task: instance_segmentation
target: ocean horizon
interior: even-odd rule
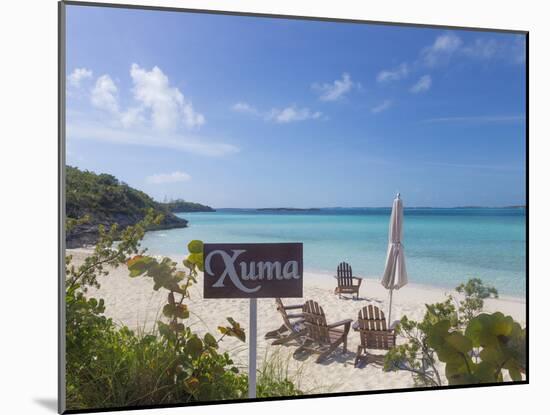
[[[222,208],[212,212],[180,213],[176,215],[190,221],[187,228],[147,232],[142,244],[150,254],[168,256],[180,260],[186,255],[188,242],[194,239],[212,243],[233,242],[237,243],[282,242],[302,242],[304,246],[304,270],[319,274],[334,274],[339,261],[347,261],[352,267],[356,275],[378,279],[384,270],[388,240],[388,230],[391,207],[337,208]],[[522,207],[466,207],[452,208],[430,207],[405,207],[404,242],[409,283],[451,289],[471,278],[480,278],[487,284],[495,286],[502,295],[525,297],[526,283],[526,209]]]

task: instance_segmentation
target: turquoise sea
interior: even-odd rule
[[[336,208],[313,211],[288,212],[260,211],[252,209],[223,209],[210,213],[193,213],[177,214],[189,221],[189,228],[150,232],[146,234],[143,244],[151,254],[169,256],[180,260],[186,253],[186,245],[190,240],[199,239],[208,242],[304,242],[304,269],[313,271],[333,274],[338,263],[344,260],[351,264],[356,274],[372,277],[380,276],[384,269],[390,208]],[[502,295],[524,296],[526,288],[526,218],[524,208],[405,208],[404,246],[410,283],[452,288],[471,277],[478,277],[496,287]]]

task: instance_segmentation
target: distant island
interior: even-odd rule
[[[292,208],[280,207],[278,208],[258,208],[255,210],[260,211],[287,211],[291,212],[296,211],[319,211],[322,209],[320,208]]]
[[[524,209],[527,207],[524,205],[511,205],[509,206],[462,206],[454,207],[454,209]]]
[[[164,202],[160,204],[171,212],[175,213],[198,212],[215,212],[215,209],[209,206],[198,203],[193,202],[189,202],[182,199],[176,199],[168,202]]]
[[[149,209],[153,209],[156,213],[163,214],[164,218],[160,225],[150,228],[150,230],[157,229],[183,228],[187,226],[188,221],[175,215],[163,204],[155,201],[149,196],[143,192],[133,188],[109,174],[99,174],[89,171],[83,171],[75,167],[66,166],[66,217],[76,219],[89,215],[90,221],[77,225],[66,235],[66,248],[73,248],[95,244],[98,237],[98,225],[109,227],[116,222],[123,229],[142,220]]]

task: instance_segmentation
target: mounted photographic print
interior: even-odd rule
[[[59,409],[62,413],[132,409],[496,385],[528,383],[527,328],[528,113],[527,102],[528,32],[435,26],[177,9],[61,2],[60,7],[60,270]]]

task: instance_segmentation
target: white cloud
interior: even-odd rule
[[[358,85],[352,81],[351,76],[347,73],[343,73],[341,79],[337,79],[331,83],[325,83],[321,84],[315,83],[312,86],[312,88],[320,93],[319,99],[322,101],[336,101],[342,98],[355,87],[358,87]]]
[[[459,48],[462,44],[462,40],[455,34],[451,32],[438,36],[431,47],[434,52],[452,52]]]
[[[516,122],[520,122],[525,120],[525,116],[521,115],[489,115],[487,116],[457,116],[434,118],[424,120],[425,123],[499,123]]]
[[[150,184],[157,184],[176,183],[185,182],[191,180],[191,176],[184,172],[178,171],[173,172],[165,174],[164,173],[160,174],[156,174],[146,177],[146,182]]]
[[[375,114],[382,112],[388,109],[392,106],[392,101],[390,100],[384,100],[383,102],[376,106],[371,109],[371,112]]]
[[[402,63],[396,68],[392,70],[384,70],[378,73],[377,78],[377,82],[381,83],[400,80],[407,77],[409,73],[409,65],[406,63]]]
[[[493,58],[497,54],[500,47],[498,43],[495,39],[485,39],[477,38],[472,44],[464,46],[461,52],[468,56],[476,58],[487,59]]]
[[[121,123],[124,128],[131,128],[139,125],[143,125],[146,120],[143,114],[143,107],[133,107],[119,114],[119,118]]]
[[[231,108],[233,111],[242,113],[246,113],[255,115],[259,115],[260,113],[256,108],[252,106],[245,102],[240,101],[234,104]]]
[[[236,112],[252,115],[260,118],[266,121],[270,121],[278,123],[287,123],[299,121],[321,119],[322,113],[318,111],[313,111],[306,107],[300,108],[293,104],[282,109],[274,108],[268,111],[262,111],[251,105],[245,102],[241,101],[233,105],[231,109]]]
[[[119,100],[119,89],[113,79],[107,74],[98,77],[90,92],[89,99],[92,106],[101,109],[103,113],[92,113],[85,111],[67,111],[67,133],[68,141],[75,139],[86,139],[121,144],[171,149],[206,156],[219,157],[239,152],[239,147],[206,137],[189,134],[183,127],[193,128],[204,124],[204,116],[195,111],[190,101],[186,99],[179,89],[171,86],[168,77],[156,66],[150,71],[141,68],[134,63],[129,70],[133,85],[132,91],[134,100],[127,108],[121,108]],[[80,79],[82,79],[82,71],[80,71]]]
[[[515,36],[509,35],[505,37],[490,37],[486,35],[466,43],[455,33],[447,31],[435,37],[434,41],[428,46],[420,50],[417,58],[410,63],[404,62],[396,68],[379,72],[376,79],[378,83],[384,83],[401,80],[422,70],[434,70],[438,66],[448,65],[452,59],[462,58],[462,60],[500,60],[518,64],[525,63],[525,37],[520,35]],[[432,85],[432,77],[428,74],[421,77],[409,90],[412,93],[424,92],[430,89]],[[371,110],[375,112],[376,107]]]
[[[511,41],[500,41],[493,38],[477,38],[472,43],[465,45],[460,50],[462,54],[473,59],[484,60],[499,59],[520,64],[525,61],[525,44],[523,36],[517,36]]]
[[[426,91],[430,89],[432,84],[432,80],[430,75],[424,75],[410,88],[410,92],[415,93],[425,92]]]
[[[239,152],[239,148],[233,145],[213,140],[203,137],[178,133],[160,133],[146,129],[125,129],[118,127],[109,126],[104,123],[91,123],[70,121],[67,126],[67,133],[68,141],[75,139],[103,141],[117,144],[134,145],[148,147],[164,148],[206,156],[217,157],[225,156]]]
[[[151,110],[151,117],[153,125],[156,129],[163,131],[172,131],[176,129],[181,121],[189,128],[199,127],[205,123],[205,119],[203,115],[195,111],[191,102],[187,100],[178,88],[171,87],[168,77],[156,66],[150,71],[145,70],[135,63],[131,67],[130,74],[132,78],[134,86],[133,88],[134,98],[146,108]]]
[[[114,82],[109,75],[102,75],[97,80],[91,92],[91,104],[100,109],[105,110],[114,114],[118,113],[119,109],[118,104],[118,90]]]
[[[451,55],[457,51],[461,46],[463,42],[457,35],[452,32],[447,32],[447,33],[440,35],[435,39],[434,43],[422,51],[422,55],[424,63],[429,66],[434,66],[440,63],[447,62]]]
[[[272,120],[278,123],[287,123],[299,121],[303,121],[313,119],[319,119],[322,115],[322,113],[317,111],[315,113],[308,108],[299,108],[294,105],[287,107],[282,109],[278,109],[274,108],[266,115],[266,120]]]
[[[74,87],[79,88],[82,80],[92,78],[93,74],[92,70],[85,68],[75,68],[72,73],[68,75],[68,81],[70,85]]]
[[[480,60],[488,60],[499,59],[515,63],[521,63],[525,60],[524,37],[520,35],[512,38],[508,37],[501,37],[497,38],[486,35],[478,38],[468,43],[464,43],[461,38],[452,32],[447,32],[437,37],[432,45],[423,49],[421,53],[421,63],[431,67],[441,64],[448,63],[453,56],[460,56]]]

